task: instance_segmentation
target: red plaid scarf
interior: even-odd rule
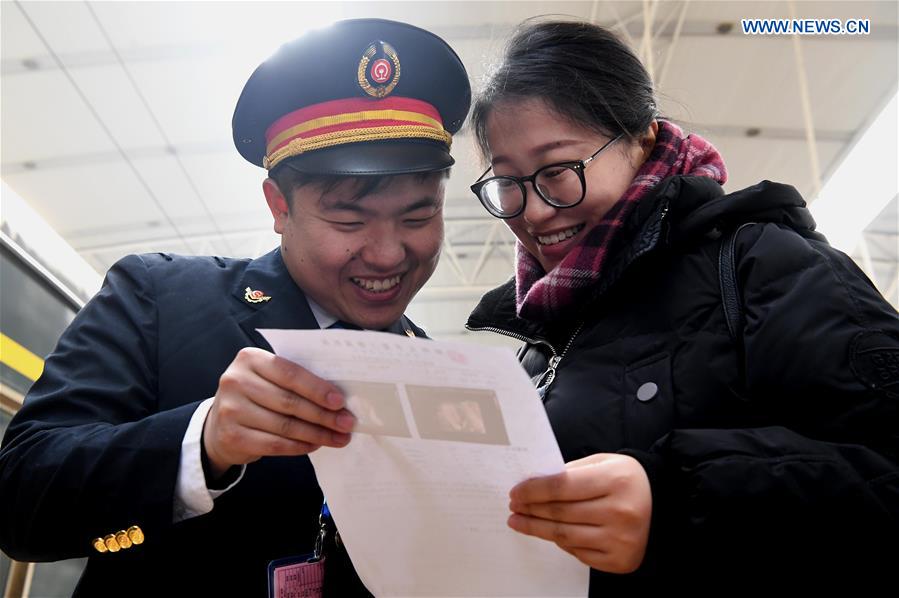
[[[628,189],[578,245],[569,252],[556,267],[546,274],[535,257],[530,254],[521,243],[517,243],[516,292],[517,314],[524,319],[547,322],[557,319],[567,310],[590,298],[591,288],[600,278],[610,242],[640,198],[663,179],[675,175],[707,176],[722,184],[726,181],[727,175],[723,159],[715,148],[705,139],[693,134],[686,136],[678,126],[659,119],[656,143],[649,157],[639,170]]]

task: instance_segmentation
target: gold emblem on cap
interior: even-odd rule
[[[100,553],[106,553],[108,550],[105,543],[103,538],[97,538],[93,539],[92,543],[93,547]]]
[[[249,286],[245,290],[245,300],[250,303],[260,303],[270,301],[271,297],[264,294],[264,292],[259,290],[252,290]]]
[[[379,41],[371,43],[364,53],[359,63],[357,71],[357,79],[360,86],[368,95],[377,98],[383,98],[390,94],[396,86],[400,77],[401,69],[399,58],[394,48],[388,43]],[[369,82],[367,73],[369,64],[378,50],[378,45],[381,45],[385,54],[389,57],[393,67],[393,76],[389,83],[385,85],[373,85]]]

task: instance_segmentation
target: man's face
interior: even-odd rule
[[[439,172],[425,179],[409,175],[395,177],[383,188],[363,197],[356,197],[360,183],[359,179],[348,179],[324,193],[319,186],[308,185],[293,189],[291,210],[275,183],[270,178],[263,184],[266,197],[275,220],[274,230],[282,236],[282,255],[291,276],[307,295],[335,317],[368,329],[383,329],[397,321],[414,296],[436,269],[443,237],[442,209],[444,198],[445,177]]]

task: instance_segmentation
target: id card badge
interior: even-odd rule
[[[301,556],[284,558],[271,561],[268,566],[269,598],[322,598],[322,592],[324,576],[324,558],[317,558],[313,553]]]

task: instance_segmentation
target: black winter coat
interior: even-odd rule
[[[545,407],[566,462],[597,453],[623,452],[640,460],[651,480],[653,508],[649,548],[639,571],[621,577],[591,571],[591,595],[609,595],[604,591],[683,581],[678,587],[757,584],[786,576],[799,583],[845,578],[863,582],[894,575],[899,567],[899,317],[848,257],[830,247],[818,233],[801,197],[792,187],[766,181],[728,196],[709,178],[671,177],[638,204],[613,246],[594,300],[573,311],[568,319],[545,326],[516,317],[514,280],[486,294],[470,317],[469,330],[492,330],[527,341],[519,354],[524,367],[544,392]],[[742,341],[730,337],[722,304],[718,263],[721,234],[745,222],[757,223],[741,230],[736,243],[737,277],[745,323]]]

